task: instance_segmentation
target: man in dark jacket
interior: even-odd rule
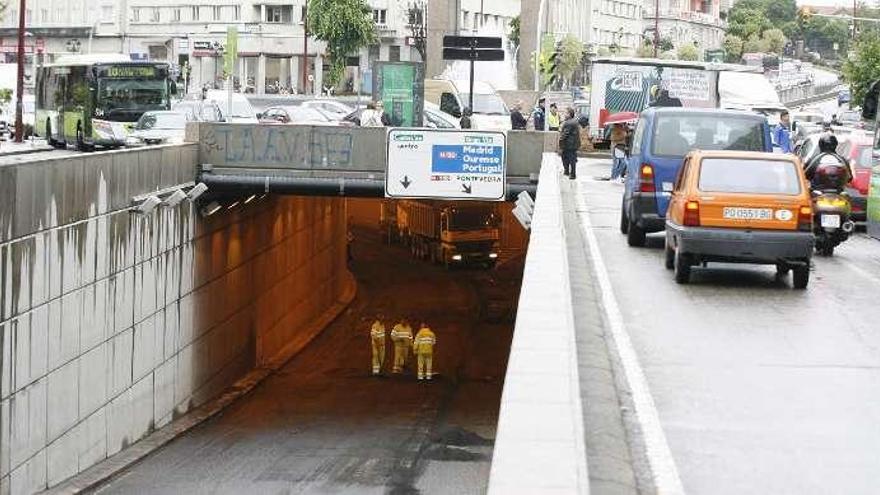
[[[527,120],[522,113],[522,102],[517,102],[510,114],[511,122],[511,126],[513,130],[526,130]]]
[[[559,140],[559,147],[564,169],[564,174],[572,180],[576,179],[577,152],[580,147],[580,127],[586,127],[588,122],[587,118],[583,116],[576,118],[574,109],[569,108],[566,113],[566,121],[561,125]]]

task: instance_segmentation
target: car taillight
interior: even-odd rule
[[[812,214],[813,212],[811,206],[800,206],[798,214],[798,230],[805,231],[812,231]]]
[[[695,201],[688,201],[685,205],[684,218],[683,222],[685,226],[699,226],[700,224],[699,203]]]
[[[655,192],[656,190],[654,182],[654,171],[652,166],[647,163],[641,164],[639,175],[639,192]]]

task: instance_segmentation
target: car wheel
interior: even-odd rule
[[[793,269],[793,287],[796,289],[804,289],[808,286],[810,275],[810,268],[808,264],[802,266],[798,266]]]
[[[680,250],[675,250],[674,255],[674,275],[676,283],[681,284],[686,284],[690,282],[691,264],[690,256],[680,252]]]
[[[622,202],[620,216],[620,224],[619,228],[621,233],[625,235],[628,234],[629,228],[629,222],[625,210],[625,203]]]
[[[818,246],[819,254],[825,257],[829,257],[833,256],[834,251],[836,247],[830,242],[826,242]]]
[[[776,271],[778,276],[783,277],[787,275],[791,271],[791,267],[788,264],[784,263],[777,263],[776,266]]]
[[[627,238],[627,242],[630,247],[644,247],[646,242],[646,234],[644,230],[635,223],[628,219]]]
[[[666,269],[670,270],[674,269],[675,263],[675,252],[670,245],[668,236],[667,238],[665,249],[665,262],[664,264]]]

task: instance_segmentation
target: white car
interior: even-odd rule
[[[187,117],[185,113],[172,111],[148,111],[143,114],[136,124],[126,141],[126,146],[137,146],[161,144],[178,144],[184,142]]]
[[[321,111],[333,120],[341,121],[346,116],[355,110],[353,107],[336,100],[324,99],[316,99],[312,100],[307,100],[302,102],[301,106],[307,108],[314,108]]]
[[[439,106],[429,102],[425,102],[423,110],[423,119],[425,127],[443,129],[460,129],[460,121],[453,116],[440,110]]]
[[[232,93],[231,100],[231,110],[227,109],[229,100],[229,96],[226,90],[208,90],[201,93],[190,95],[183,101],[202,100],[212,102],[219,108],[224,122],[237,123],[249,123],[256,124],[258,121],[255,110],[247,98],[242,93]]]

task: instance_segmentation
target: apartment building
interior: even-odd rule
[[[722,47],[726,24],[720,19],[721,3],[717,0],[646,0],[644,22],[645,36],[653,41],[655,22],[658,27],[661,38],[669,38],[676,47],[686,44],[693,43],[701,53],[710,49],[717,49]]]

